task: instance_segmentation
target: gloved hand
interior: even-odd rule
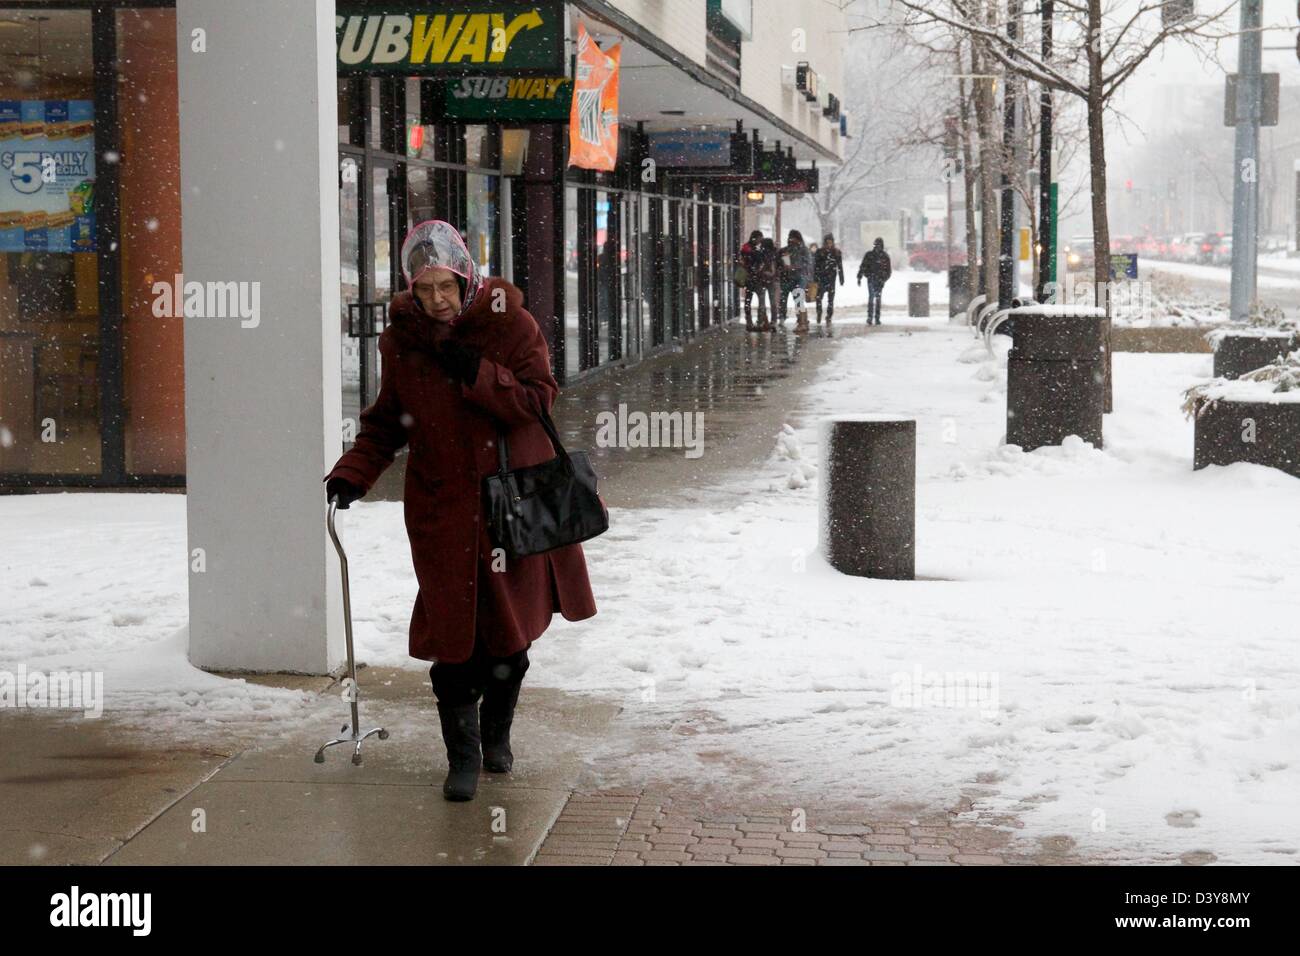
[[[433,355],[450,377],[463,382],[468,386],[472,386],[476,380],[481,353],[480,349],[452,340],[447,340],[439,344]]]
[[[857,286],[860,287],[861,285],[861,278],[860,274],[857,278]]]
[[[326,492],[327,502],[333,499],[337,499],[337,507],[341,510],[347,510],[351,503],[363,497],[365,493],[361,488],[343,478],[337,477],[329,479],[326,483]]]

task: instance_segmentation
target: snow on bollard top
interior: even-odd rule
[[[839,422],[916,422],[915,416],[885,413],[851,413],[847,414],[837,414],[823,419],[823,429]]]
[[[1063,304],[1032,304],[1012,307],[1006,310],[1009,316],[1028,316],[1037,315],[1057,317],[1104,318],[1107,312],[1103,307]]]

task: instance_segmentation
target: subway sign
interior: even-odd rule
[[[445,94],[444,113],[449,117],[479,121],[498,121],[503,120],[568,122],[572,99],[572,80],[566,77],[468,76],[444,81]]]
[[[437,74],[461,74],[564,75],[563,41],[564,37],[563,4],[546,0],[535,3],[486,0],[482,2],[387,4],[382,7],[340,7],[336,17],[337,66],[340,74],[396,73],[406,75]]]

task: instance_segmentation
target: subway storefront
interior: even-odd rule
[[[342,404],[345,423],[375,398],[381,373],[376,341],[386,322],[385,304],[404,286],[396,253],[409,226],[433,217],[458,225],[481,269],[520,285],[550,344],[557,378],[569,383],[734,319],[737,302],[728,277],[740,226],[739,185],[678,176],[644,177],[651,141],[636,125],[621,127],[616,167],[607,173],[567,167],[576,10],[561,2],[339,3],[336,7]],[[158,305],[153,285],[182,274],[175,5],[159,2],[10,4],[0,2],[0,410],[0,492],[55,487],[179,487],[185,484],[184,320]]]
[[[484,272],[503,275],[521,287],[550,344],[556,376],[566,384],[609,366],[637,361],[651,351],[735,318],[737,302],[728,278],[740,223],[739,186],[644,177],[651,140],[635,126],[622,127],[615,170],[598,172],[568,166],[573,40],[580,13],[565,3],[492,3],[427,5],[384,2],[339,5],[340,137],[344,275],[345,353],[356,356],[344,368],[347,418],[374,396],[378,381],[374,341],[383,318],[378,307],[402,282],[394,251],[409,226],[432,216],[458,224]]]

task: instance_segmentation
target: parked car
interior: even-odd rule
[[[1200,264],[1212,264],[1214,259],[1214,252],[1223,240],[1224,233],[1206,233],[1198,245],[1195,261]]]
[[[1283,234],[1270,234],[1260,237],[1258,246],[1260,255],[1284,254],[1289,249],[1289,237]]]
[[[945,254],[945,244],[940,241],[920,241],[907,244],[909,268],[924,271],[944,272],[950,261]],[[953,247],[951,253],[951,265],[966,265],[966,254],[964,249]]]
[[[1202,232],[1191,232],[1184,234],[1180,248],[1179,261],[1188,262],[1197,262],[1201,254],[1201,249],[1206,240],[1206,234]]]
[[[1233,240],[1231,234],[1227,234],[1220,237],[1218,242],[1212,250],[1210,254],[1210,258],[1211,264],[1219,266],[1231,266],[1233,251],[1232,246]]]
[[[1191,246],[1187,234],[1179,234],[1170,238],[1166,248],[1165,258],[1171,261],[1187,261],[1190,255]]]

